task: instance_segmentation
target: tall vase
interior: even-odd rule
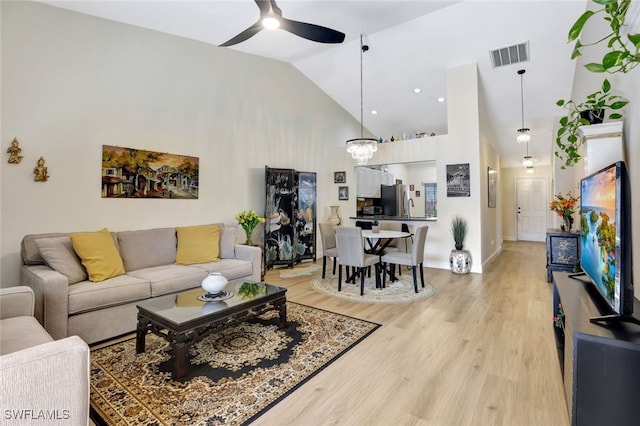
[[[339,206],[330,206],[331,212],[329,217],[327,221],[335,226],[339,226],[341,223],[341,219],[339,215]]]
[[[571,216],[563,216],[563,221],[562,230],[566,232],[571,232],[573,223],[573,217]]]

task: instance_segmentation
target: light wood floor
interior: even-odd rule
[[[552,288],[546,281],[544,243],[506,242],[501,255],[481,274],[455,275],[445,270],[425,269],[425,278],[437,288],[437,295],[419,302],[402,305],[371,305],[351,303],[322,295],[311,289],[309,276],[281,279],[277,269],[268,271],[265,281],[286,287],[288,300],[380,323],[382,327],[257,420],[256,425],[517,425],[565,426],[569,424],[552,328]]]

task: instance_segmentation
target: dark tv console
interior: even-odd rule
[[[594,298],[599,295],[587,278],[574,277],[570,278],[568,273],[553,271],[554,295],[553,315],[557,318],[560,305],[564,313],[563,328],[554,327],[568,410],[571,424],[575,426],[625,425],[634,426],[640,424],[640,325],[621,322],[606,323],[606,327],[592,323],[589,319],[600,316],[600,311],[594,303]],[[634,303],[634,312],[640,315],[640,302],[636,299]]]

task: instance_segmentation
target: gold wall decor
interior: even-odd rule
[[[11,146],[7,149],[7,153],[11,154],[10,155],[8,161],[8,163],[13,164],[17,164],[21,163],[23,156],[19,155],[21,151],[18,140],[14,137],[13,141],[11,142]]]
[[[37,165],[32,172],[35,174],[34,181],[39,182],[45,182],[49,179],[48,171],[47,167],[44,166],[45,162],[45,161],[42,156],[38,159]]]

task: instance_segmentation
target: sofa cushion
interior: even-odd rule
[[[0,355],[4,355],[41,344],[50,342],[54,340],[45,330],[35,318],[31,316],[22,316],[0,320],[2,331],[2,343],[0,346]]]
[[[132,271],[157,266],[172,264],[176,262],[177,241],[175,228],[157,228],[148,230],[128,231],[118,232],[117,235],[121,258],[122,258],[125,271]]]
[[[97,232],[74,233],[69,235],[75,250],[82,260],[82,263],[87,270],[90,280],[94,282],[99,282],[125,273],[122,261],[112,237],[108,230],[105,228]]]
[[[68,236],[68,233],[46,233],[42,234],[31,234],[25,235],[21,243],[21,254],[22,260],[25,265],[41,265],[46,264],[45,260],[42,257],[35,241],[39,239],[57,237]]]
[[[147,299],[151,296],[150,284],[148,281],[127,275],[121,275],[97,283],[95,282],[85,281],[75,284],[69,286],[69,314],[75,314],[104,308],[112,306],[120,305],[135,301]]]
[[[68,235],[59,237],[35,239],[35,243],[39,250],[42,257],[51,268],[66,276],[70,284],[73,284],[87,279],[87,272],[81,263],[81,259],[77,255],[73,248],[71,240]]]
[[[220,240],[220,259],[228,259],[235,258],[235,251],[236,231],[236,227],[226,227],[222,229]]]
[[[213,262],[195,265],[191,265],[194,267],[201,268],[207,271],[207,273],[217,272],[221,273],[229,280],[231,280],[252,275],[253,268],[251,263],[244,260],[232,259],[223,259],[218,262]]]
[[[151,296],[154,297],[166,294],[173,293],[200,286],[202,281],[208,274],[206,270],[192,266],[178,265],[174,264],[143,269],[129,272],[128,275],[147,281],[151,282]]]
[[[188,265],[215,261],[219,260],[220,244],[220,227],[216,225],[202,225],[204,226],[176,227],[178,243],[176,258],[176,263],[180,265]]]

